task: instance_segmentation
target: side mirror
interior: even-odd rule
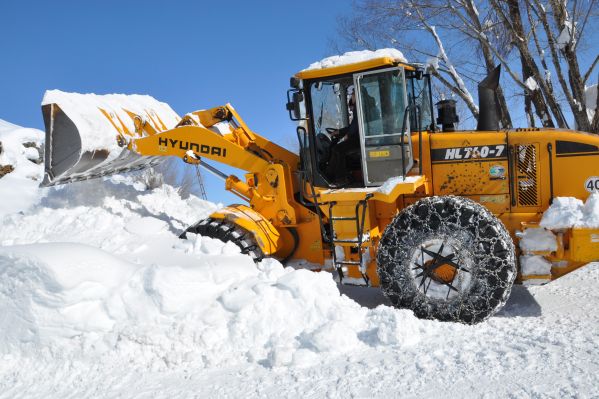
[[[303,93],[298,90],[292,89],[287,91],[287,97],[288,101],[286,105],[286,108],[289,113],[291,120],[296,121],[301,120],[306,118],[302,114],[302,103],[304,99]]]
[[[300,84],[301,80],[298,78],[294,76],[290,78],[290,87],[292,87],[294,89],[300,89]]]

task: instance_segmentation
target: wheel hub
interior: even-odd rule
[[[415,252],[412,258],[412,272],[421,292],[430,297],[446,300],[455,296],[462,292],[469,286],[470,278],[470,270],[466,256],[460,256],[459,246],[450,239],[435,239],[423,243]]]
[[[446,263],[443,263],[439,265],[435,265],[431,259],[425,262],[423,270],[428,277],[439,283],[444,284],[450,284],[455,278],[457,274],[458,269]]]

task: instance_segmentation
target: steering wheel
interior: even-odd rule
[[[339,129],[330,127],[328,127],[324,129],[326,130],[326,131],[329,135],[331,140],[331,144],[334,145],[338,143],[341,139],[341,138],[343,138],[338,135],[334,135],[334,133],[338,132]]]
[[[316,137],[315,145],[315,149],[317,156],[317,158],[322,165],[326,165],[331,156],[331,149],[333,145],[331,138],[327,135],[323,133],[319,133]]]

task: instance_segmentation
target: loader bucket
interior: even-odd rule
[[[141,169],[158,164],[163,158],[142,156],[119,146],[116,139],[118,135],[126,137],[141,137],[174,128],[181,118],[166,104],[158,101],[149,96],[112,94],[106,95],[67,93],[56,90],[46,92],[42,105],[46,136],[45,147],[45,174],[42,186],[61,184]]]

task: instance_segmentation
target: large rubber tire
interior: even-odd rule
[[[187,233],[189,232],[216,239],[226,242],[232,242],[240,248],[242,254],[247,254],[256,262],[260,261],[264,258],[264,254],[251,233],[228,221],[217,219],[207,218],[202,220],[186,229],[179,237],[183,239],[187,238]]]
[[[516,274],[516,261],[514,244],[504,225],[488,209],[473,201],[462,197],[448,196],[424,198],[402,210],[386,229],[379,244],[377,256],[378,273],[382,290],[395,307],[412,309],[417,317],[474,324],[487,319],[503,306],[508,299]],[[438,266],[440,259],[448,259],[459,268],[446,265]],[[450,271],[443,276],[437,275],[442,268]],[[434,252],[442,253],[436,258]],[[456,289],[449,288],[448,283]]]

